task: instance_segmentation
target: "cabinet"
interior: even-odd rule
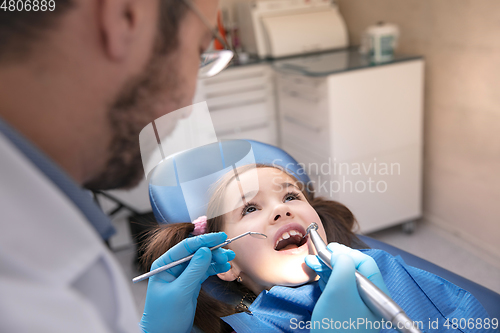
[[[324,74],[315,67],[303,62],[301,66],[280,63],[277,67],[276,84],[282,148],[303,164],[310,177],[317,195],[339,201],[351,209],[360,224],[361,232],[366,233],[421,217],[422,170],[423,60],[417,58],[379,66],[368,66],[354,70],[335,71]],[[349,59],[343,65],[353,64]],[[308,72],[308,68],[315,69]]]
[[[278,143],[274,87],[274,73],[267,63],[251,65],[231,67],[214,77],[199,81],[194,103],[206,101],[208,106],[218,139],[251,139],[275,145]]]

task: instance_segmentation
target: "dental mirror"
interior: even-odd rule
[[[249,235],[253,237],[254,238],[259,239],[263,239],[267,238],[267,235],[261,233],[255,232],[249,232]]]
[[[158,268],[149,272],[133,278],[133,283],[137,283],[150,277],[166,270],[180,264],[190,260],[195,254],[190,255],[178,260],[164,266]],[[222,247],[227,245],[236,240],[248,235],[258,239],[263,239],[267,238],[267,235],[257,232],[248,231],[242,234],[227,240],[220,244],[212,247],[211,246],[210,250],[214,250]]]

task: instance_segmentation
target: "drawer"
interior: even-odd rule
[[[308,124],[314,127],[325,127],[329,126],[329,115],[326,109],[321,106],[316,105],[312,105],[299,101],[295,101],[287,99],[283,99],[280,95],[278,102],[279,108],[279,113],[281,117],[287,117],[295,119],[306,124]]]
[[[198,81],[196,101],[206,101],[211,106],[210,110],[215,107],[237,104],[244,105],[259,99],[261,100],[266,94],[274,99],[274,86],[272,77],[272,73],[267,66],[250,66],[239,68],[230,68],[212,78]]]
[[[261,89],[268,89],[272,88],[272,77],[270,71],[263,67],[259,67],[257,68],[241,68],[229,69],[214,77],[209,79],[202,80],[200,84],[203,86],[203,91],[207,98],[217,97],[219,94],[223,93],[230,94],[231,92],[258,86],[265,87]]]
[[[294,89],[288,89],[281,87],[279,87],[279,91],[282,96],[287,99],[304,103],[309,103],[311,106],[316,105],[320,102],[320,97],[313,93],[309,93],[302,91]]]
[[[318,151],[321,154],[329,154],[329,136],[328,125],[327,123],[319,124],[315,122],[307,122],[289,115],[284,115],[280,117],[280,122],[282,143],[286,143],[288,142],[298,147],[302,147],[306,150]]]
[[[280,113],[283,116],[288,115],[294,118],[311,124],[315,126],[321,126],[328,122],[328,102],[327,98],[318,99],[314,101],[303,95],[297,95],[293,96],[285,93],[282,91],[278,91],[278,102]]]
[[[273,145],[277,145],[276,123],[267,121],[267,122],[251,126],[243,126],[239,127],[229,130],[217,132],[217,137],[219,140],[224,139],[228,140],[231,139],[244,139],[253,140],[266,143]]]
[[[263,65],[261,66],[231,67],[223,71],[219,74],[212,78],[206,79],[202,81],[204,85],[208,87],[217,85],[227,83],[238,81],[243,81],[248,79],[259,78],[266,80],[270,77],[272,73],[267,65]]]
[[[291,96],[298,96],[299,98],[303,98],[308,99],[314,102],[326,96],[327,94],[327,86],[326,79],[322,78],[314,78],[302,76],[294,75],[278,74],[278,77],[276,81],[278,89],[284,93]]]
[[[263,102],[265,101],[252,104],[246,104],[242,106],[235,106],[214,108],[210,107],[210,115],[216,129],[224,131],[235,127],[248,126],[253,126],[257,124],[261,124],[275,119],[275,114],[271,104],[270,107],[268,102]]]
[[[210,99],[239,93],[247,91],[262,90],[273,90],[272,82],[265,78],[248,78],[248,79],[236,81],[226,82],[221,84],[205,86],[204,91],[206,99]]]
[[[235,93],[228,95],[211,98],[206,100],[210,111],[215,111],[223,109],[239,107],[251,104],[255,104],[267,102],[270,98],[270,92],[265,89],[255,89],[257,90],[244,91]]]

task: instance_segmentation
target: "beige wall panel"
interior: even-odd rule
[[[369,26],[381,20],[398,24],[402,33],[398,52],[424,55],[426,62],[424,139],[425,143],[424,180],[424,210],[428,219],[470,240],[478,246],[500,255],[500,150],[500,0],[339,0],[340,10],[346,21],[352,45],[358,45],[363,31]]]

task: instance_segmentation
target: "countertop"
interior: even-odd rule
[[[250,58],[246,63],[233,63],[230,67],[237,67],[258,64],[262,64],[266,63],[272,66],[276,70],[280,72],[293,73],[316,77],[326,76],[332,74],[354,70],[387,65],[411,60],[422,59],[422,56],[413,55],[395,54],[392,60],[384,63],[375,63],[371,61],[368,56],[360,54],[356,48],[349,48],[340,50],[290,57],[279,59],[264,59]]]

